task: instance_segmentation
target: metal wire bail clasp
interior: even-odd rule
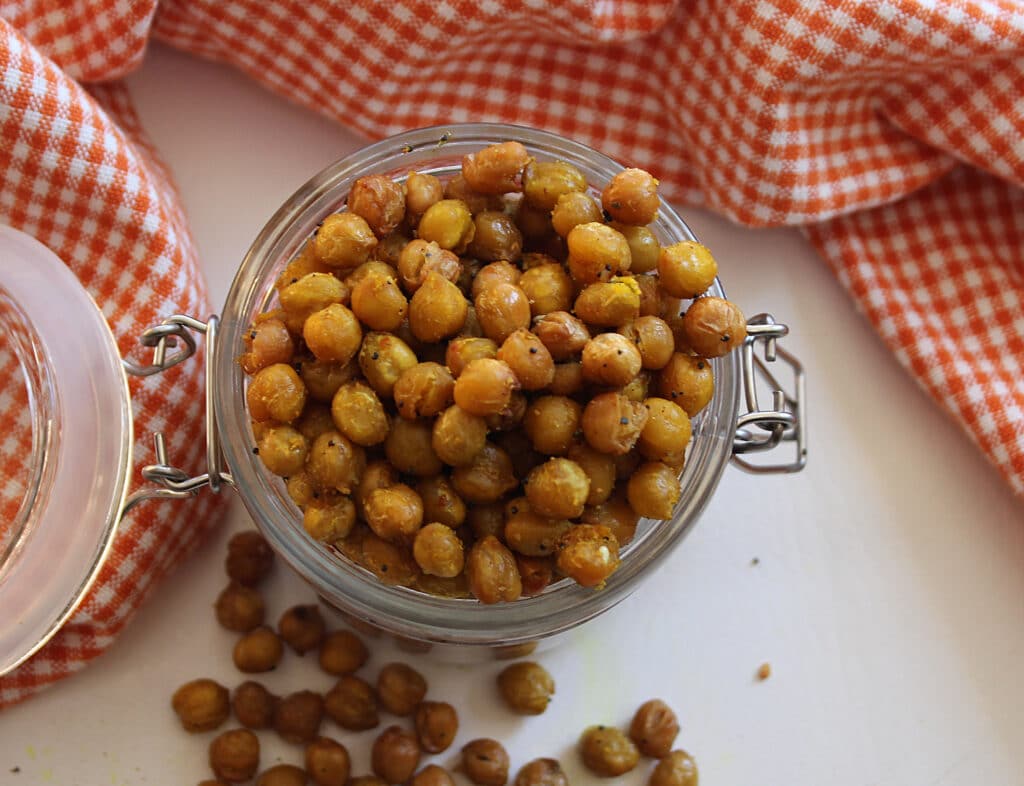
[[[207,485],[216,494],[224,485],[233,486],[233,478],[222,469],[223,462],[213,403],[213,361],[219,321],[218,316],[211,316],[206,323],[186,315],[173,315],[145,331],[139,338],[141,345],[153,348],[153,362],[148,365],[141,365],[128,358],[121,359],[125,371],[132,376],[147,377],[160,373],[188,359],[195,353],[197,345],[194,333],[205,335],[206,344],[205,365],[205,426],[207,471],[194,477],[169,463],[163,433],[153,433],[157,463],[143,467],[141,475],[155,487],[142,488],[128,497],[121,511],[122,516],[139,502],[150,499],[179,499],[194,496]]]
[[[794,473],[803,469],[807,459],[806,435],[805,376],[803,366],[794,356],[778,345],[778,340],[789,333],[788,326],[776,322],[770,314],[760,314],[749,320],[741,360],[746,411],[738,417],[733,446],[733,461],[744,470],[754,473]],[[744,458],[745,454],[771,450],[784,442],[795,442],[796,456],[791,462],[773,463],[756,463]],[[788,393],[771,372],[768,366],[781,359],[791,369],[793,376],[793,394]],[[758,382],[771,389],[772,403],[770,409],[762,409],[758,400]],[[754,350],[759,343],[763,345],[763,360]]]

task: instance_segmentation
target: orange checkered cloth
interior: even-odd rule
[[[138,329],[167,311],[205,308],[191,244],[166,174],[141,138],[124,95],[116,86],[81,88],[79,84],[117,79],[138,65],[150,35],[204,57],[233,64],[270,89],[374,138],[436,122],[498,120],[542,127],[582,141],[658,175],[670,201],[707,206],[745,225],[800,225],[900,362],[960,424],[1017,493],[1024,493],[1024,9],[1012,0],[818,0],[603,0],[409,0],[392,3],[355,0],[141,0],[8,0],[0,12],[0,218],[32,233],[65,259],[98,297],[126,350]],[[80,665],[109,642],[154,582],[200,534],[198,512],[164,509],[136,513],[95,592],[58,639],[18,672],[0,681],[0,704],[9,703]],[[174,455],[188,454],[198,414],[167,380],[138,398],[141,435],[174,413],[180,428]],[[155,294],[143,302],[131,282],[146,276]],[[185,393],[198,389],[198,370],[181,370]]]

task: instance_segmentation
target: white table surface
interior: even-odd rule
[[[743,230],[705,212],[690,209],[685,216],[718,257],[730,294],[749,314],[768,309],[793,328],[786,345],[801,357],[809,372],[810,463],[801,476],[753,477],[730,467],[701,523],[661,570],[621,606],[575,633],[569,643],[543,657],[559,688],[547,714],[525,722],[495,708],[492,681],[498,664],[465,671],[421,661],[434,696],[451,700],[462,714],[458,745],[477,735],[505,740],[516,768],[533,756],[558,755],[576,783],[588,782],[571,749],[580,730],[594,722],[625,724],[639,702],[654,695],[666,699],[682,716],[680,744],[697,756],[704,786],[935,786],[1024,784],[1024,507],[957,428],[901,370],[813,251],[795,230]],[[207,776],[205,735],[185,735],[168,707],[176,685],[200,675],[240,683],[229,657],[233,638],[213,621],[211,603],[223,584],[223,547],[229,533],[248,525],[237,504],[227,525],[163,585],[111,651],[79,675],[0,716],[0,785],[194,784]],[[232,71],[156,47],[130,84],[143,120],[177,177],[216,303],[222,302],[237,263],[264,221],[309,175],[358,146],[360,140],[319,117],[276,98]],[[332,684],[310,661],[291,656],[265,681],[278,692]],[[270,618],[312,595],[299,580],[278,570],[268,589]],[[357,737],[326,726],[353,750],[357,773],[367,771],[370,733]],[[301,752],[265,734],[264,763],[300,760]],[[772,678],[760,684],[753,675],[763,661],[772,663]],[[646,783],[646,764],[620,782]],[[371,668],[395,654],[380,650]]]

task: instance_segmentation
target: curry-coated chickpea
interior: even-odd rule
[[[577,402],[565,396],[542,396],[535,399],[528,406],[523,422],[523,427],[534,449],[543,454],[551,456],[565,455],[572,444],[574,436],[579,427],[582,414],[582,406]]]
[[[747,334],[745,317],[735,304],[722,298],[709,296],[699,298],[692,303],[683,317],[682,326],[687,345],[698,355],[708,358],[718,357],[726,354],[744,342]]]
[[[302,416],[296,423],[297,430],[310,442],[323,433],[336,428],[332,417],[330,408],[314,401],[308,401]]]
[[[281,639],[299,655],[303,655],[307,652],[319,647],[325,634],[326,624],[316,605],[297,605],[286,610],[278,621],[278,632]]]
[[[512,786],[569,786],[568,778],[558,761],[550,758],[538,758],[530,761],[520,769]]]
[[[642,754],[654,758],[662,759],[671,752],[672,746],[679,731],[679,725],[676,715],[668,705],[659,699],[653,699],[645,702],[638,708],[630,724],[629,735]]]
[[[422,477],[432,477],[443,470],[443,462],[435,452],[432,445],[432,424],[424,420],[410,421],[397,417],[392,424],[391,430],[384,444],[386,457],[391,464],[401,472]]]
[[[240,684],[234,691],[231,698],[232,709],[238,722],[249,729],[261,729],[268,728],[272,725],[274,708],[279,699],[271,693],[261,684],[255,681],[249,680]]]
[[[362,448],[354,444],[338,431],[329,431],[319,436],[313,443],[307,458],[307,469],[311,476],[323,489],[335,489],[344,493],[349,493],[356,488],[360,476],[365,465],[365,455]]]
[[[571,361],[564,363],[556,363],[552,381],[548,388],[548,392],[554,395],[569,396],[576,394],[582,389],[584,382],[582,371],[582,365],[580,361]]]
[[[686,240],[661,248],[657,265],[660,283],[664,290],[671,296],[679,298],[692,298],[702,294],[711,286],[717,274],[717,264],[707,247],[695,241]]]
[[[498,350],[497,358],[509,366],[524,390],[540,390],[545,388],[551,383],[554,373],[554,363],[549,351],[536,335],[525,329],[518,329],[509,335]]]
[[[592,773],[604,777],[614,777],[622,775],[636,767],[639,761],[639,752],[631,740],[619,729],[606,726],[592,726],[585,731],[579,742],[579,749],[583,763]]]
[[[633,509],[629,503],[624,493],[617,491],[605,501],[588,507],[581,518],[583,523],[603,525],[607,527],[614,535],[621,548],[629,543],[634,537],[640,517]]]
[[[392,334],[380,332],[372,332],[365,335],[358,357],[359,366],[367,381],[379,395],[391,397],[395,382],[403,371],[417,364],[418,360],[416,355],[406,342]]]
[[[522,594],[528,596],[540,594],[551,583],[555,576],[555,562],[553,556],[545,557],[531,557],[516,553],[515,556],[517,565],[521,578]]]
[[[318,360],[345,364],[355,356],[362,340],[362,330],[358,321],[352,311],[342,304],[334,304],[309,316],[304,324],[302,334],[308,348]]]
[[[332,214],[326,218],[316,232],[313,241],[317,258],[322,262],[334,268],[353,269],[366,261],[378,242],[377,238],[364,218],[351,212]]]
[[[318,656],[320,667],[329,674],[340,676],[354,673],[365,664],[369,656],[369,652],[364,642],[355,634],[347,630],[339,630],[327,634],[321,642]]]
[[[523,201],[516,212],[515,217],[516,223],[525,238],[536,244],[555,235],[550,210],[538,208]]]
[[[402,285],[406,292],[412,294],[420,287],[430,273],[438,273],[453,283],[458,281],[462,273],[463,267],[457,255],[446,249],[442,249],[436,242],[429,242],[420,238],[409,242],[401,251],[398,261],[398,271]]]
[[[428,687],[425,678],[417,671],[405,663],[393,662],[382,667],[377,680],[377,694],[381,704],[387,711],[400,716],[411,716],[418,705],[425,697]]]
[[[630,478],[627,487],[627,494],[630,506],[641,516],[654,519],[669,519],[680,495],[678,471],[659,461],[652,461],[640,465]]]
[[[414,734],[394,724],[385,729],[373,743],[371,751],[371,767],[374,773],[389,784],[401,784],[406,782],[414,773],[419,763],[421,754],[417,740]]]
[[[350,755],[344,745],[330,738],[321,736],[307,745],[304,754],[305,769],[314,786],[346,786],[349,777],[351,765]]]
[[[498,260],[489,263],[480,268],[471,285],[471,292],[474,299],[483,291],[497,284],[504,283],[518,285],[523,273],[517,266],[506,260]]]
[[[546,710],[555,691],[555,683],[549,672],[537,662],[520,661],[505,668],[497,677],[499,691],[509,709],[524,715],[540,715]]]
[[[392,232],[381,239],[371,254],[369,262],[379,262],[387,265],[392,269],[387,273],[397,279],[397,266],[401,251],[410,242],[411,237],[404,233],[404,228]],[[357,281],[352,281],[349,286],[353,286]],[[347,284],[350,276],[345,276]]]
[[[258,445],[259,456],[262,462],[270,472],[283,477],[287,477],[301,470],[304,464],[308,448],[307,440],[298,430],[286,425],[276,425],[266,429],[260,439]]]
[[[616,387],[624,386],[634,379],[641,370],[641,354],[633,342],[618,333],[602,333],[591,339],[582,350],[582,368],[584,379],[595,384]]]
[[[362,679],[351,674],[344,674],[325,696],[325,712],[333,721],[346,730],[359,731],[375,728],[379,723],[378,707],[376,694],[372,686]]]
[[[227,689],[213,680],[204,678],[190,681],[179,687],[172,696],[172,707],[185,730],[191,732],[209,731],[218,727],[225,721],[230,713],[229,696]]]
[[[646,225],[655,220],[660,203],[657,192],[658,180],[642,169],[630,168],[616,174],[609,182],[602,192],[602,206],[615,221],[635,225]]]
[[[609,226],[599,222],[592,222],[575,226],[569,233],[566,239],[569,255],[568,264],[570,274],[575,281],[585,284],[606,281],[619,273],[631,269],[631,260],[629,246],[622,234]]]
[[[575,192],[585,192],[587,185],[586,178],[576,166],[564,161],[539,162],[534,161],[528,164],[523,172],[523,189],[525,201],[534,207],[550,211],[554,208],[561,196]]]
[[[309,397],[317,401],[329,404],[340,387],[357,376],[359,371],[358,365],[353,361],[343,364],[317,360],[310,357],[295,365],[306,388]]]
[[[479,292],[474,299],[474,305],[477,317],[485,336],[500,344],[515,330],[528,328],[531,320],[531,307],[526,293],[516,285],[505,283],[498,283]]]
[[[408,586],[413,583],[420,572],[412,556],[411,551],[405,544],[399,545],[380,538],[374,533],[368,530],[363,535],[361,542],[361,551],[355,558],[360,565],[374,574],[381,583],[392,585]]]
[[[342,304],[350,300],[350,292],[348,286],[330,273],[313,272],[286,286],[279,294],[284,323],[291,332],[301,336],[305,321],[313,314],[335,304]]]
[[[499,502],[471,505],[467,510],[467,523],[474,539],[478,540],[490,535],[498,537],[502,536],[505,520],[505,506]]]
[[[396,266],[383,260],[372,258],[347,274],[343,280],[346,286],[352,291],[365,279],[372,276],[380,276],[397,279],[398,275]],[[397,255],[395,259],[397,265]],[[398,235],[388,236],[395,237]]]
[[[283,654],[283,646],[281,640],[273,630],[265,626],[260,626],[242,636],[235,645],[233,652],[233,660],[236,668],[245,673],[257,673],[269,671],[275,668],[280,661]]]
[[[575,191],[560,195],[552,210],[552,226],[561,237],[566,237],[575,226],[582,224],[602,221],[602,209],[589,194]]]
[[[420,219],[417,230],[420,239],[438,244],[441,248],[460,253],[466,249],[473,238],[475,231],[472,215],[466,203],[456,199],[443,199],[430,206]]]
[[[714,390],[714,380],[710,360],[678,352],[673,354],[670,360],[658,375],[657,389],[661,396],[669,399],[681,407],[691,418],[703,409],[712,398]]]
[[[467,317],[468,303],[458,287],[439,273],[431,272],[413,295],[409,303],[409,325],[416,338],[422,342],[433,343],[457,334],[462,328]]]
[[[522,595],[522,584],[515,558],[511,551],[494,535],[485,535],[474,544],[467,555],[465,571],[471,593],[482,603],[489,604],[516,601]]]
[[[251,375],[263,368],[276,363],[290,363],[294,352],[294,342],[284,322],[279,319],[266,319],[256,323],[246,335],[245,342],[248,351],[243,355],[240,361],[244,371]]]
[[[517,511],[508,515],[503,532],[506,545],[518,554],[526,556],[540,557],[554,555],[560,537],[573,525],[566,519],[546,518],[534,511],[528,504],[517,506]]]
[[[483,417],[470,413],[458,406],[452,406],[445,410],[435,421],[432,427],[431,444],[436,455],[446,464],[457,467],[470,465],[486,444],[487,426]]]
[[[568,458],[578,464],[590,480],[590,488],[586,503],[590,507],[604,502],[610,497],[615,485],[616,478],[614,461],[611,456],[596,450],[584,442],[578,442],[569,446],[567,454]]]
[[[423,508],[422,501],[417,493],[407,485],[399,483],[388,487],[374,490],[368,495],[364,504],[364,513],[368,526],[382,539],[397,543],[411,543],[423,523]]]
[[[247,405],[250,417],[259,422],[274,421],[281,423],[290,423],[301,415],[307,396],[306,387],[292,366],[285,364],[273,364],[262,369],[252,377],[246,392]]]
[[[485,211],[475,214],[474,219],[475,229],[473,239],[468,248],[469,254],[481,260],[489,261],[518,259],[522,251],[523,239],[520,231],[513,221],[512,217],[501,211]]]
[[[351,294],[351,310],[361,323],[373,330],[388,331],[397,329],[407,315],[409,307],[406,297],[394,277],[373,274],[365,277],[353,287]]]
[[[582,351],[584,347],[591,337],[588,329],[582,321],[565,310],[547,313],[538,318],[533,327],[533,331],[548,349],[554,360],[561,362],[572,358]]]
[[[600,587],[619,566],[619,544],[612,530],[605,526],[582,523],[571,528],[563,535],[558,544],[557,565],[560,572],[585,587]]]
[[[574,311],[579,318],[590,325],[609,327],[618,327],[634,320],[639,316],[640,299],[641,294],[639,286],[633,278],[628,277],[616,277],[609,281],[590,284],[583,289],[575,300]]]
[[[531,309],[532,316],[537,316],[553,312],[564,312],[571,309],[574,297],[574,283],[561,264],[556,263],[533,267],[523,273],[517,285],[526,293]]]
[[[692,756],[684,750],[679,749],[672,751],[660,760],[650,775],[647,786],[698,786],[699,775],[696,763]]]
[[[296,282],[306,275],[313,272],[330,273],[332,267],[320,261],[316,254],[313,238],[309,238],[299,251],[286,265],[275,281],[275,289],[279,292],[289,285]]]
[[[351,533],[356,521],[356,506],[349,497],[337,494],[324,494],[314,491],[314,497],[307,504],[303,512],[303,527],[307,534],[316,541],[330,545],[342,540]]]
[[[458,714],[453,706],[445,702],[422,701],[417,708],[415,715],[415,726],[420,745],[425,752],[433,754],[440,753],[448,749],[454,740],[459,726]]]
[[[570,519],[579,516],[583,511],[589,492],[589,478],[580,466],[571,460],[563,458],[553,458],[532,470],[526,481],[526,495],[533,510],[541,516]]]
[[[691,426],[689,417],[678,405],[664,398],[652,397],[646,399],[644,403],[648,410],[649,417],[637,443],[637,447],[643,456],[652,461],[661,461],[673,466],[682,466],[686,448],[691,436]]]
[[[303,690],[289,694],[276,703],[273,716],[273,728],[283,740],[294,743],[306,743],[317,737],[324,713],[324,701],[320,694],[307,690]]]
[[[475,784],[479,786],[504,786],[507,782],[510,763],[508,754],[503,746],[497,741],[487,738],[479,738],[471,741],[464,746],[461,752],[462,756],[461,763],[463,773]]]
[[[417,221],[430,206],[441,200],[444,196],[442,183],[435,175],[411,171],[406,178],[405,199],[406,215]]]
[[[250,530],[234,534],[228,542],[227,553],[225,560],[225,571],[231,580],[243,585],[251,587],[261,582],[271,570],[274,562],[274,553],[266,539],[258,532]]]
[[[369,446],[382,443],[389,433],[389,420],[381,402],[376,393],[370,386],[361,381],[354,381],[342,385],[334,395],[330,411],[334,425],[347,438],[358,445]]]
[[[633,322],[620,328],[619,332],[634,343],[640,354],[643,368],[650,370],[659,370],[665,367],[671,359],[674,351],[674,338],[670,327],[664,320],[656,316],[641,316]]]
[[[349,211],[362,217],[377,237],[382,238],[395,230],[405,217],[405,192],[401,184],[384,175],[369,175],[358,178],[350,189],[347,202]]]
[[[446,181],[443,187],[443,194],[445,199],[456,199],[465,203],[473,214],[489,210],[499,210],[503,209],[502,195],[484,194],[472,189],[461,172]]]
[[[424,520],[428,522],[437,522],[453,529],[460,527],[465,522],[467,511],[466,504],[459,496],[450,482],[445,476],[439,475],[431,478],[426,478],[417,483],[416,488],[423,502],[424,512]]]
[[[259,765],[260,749],[259,739],[248,729],[233,729],[219,735],[211,741],[208,754],[210,767],[218,779],[232,783],[248,781],[255,775]]]
[[[632,263],[630,267],[631,272],[635,274],[647,273],[656,270],[658,263],[658,258],[661,247],[657,238],[648,227],[614,222],[610,225],[621,233],[626,239],[630,249]]]
[[[446,578],[453,578],[461,573],[464,565],[464,554],[462,541],[452,528],[437,522],[432,522],[423,527],[416,533],[413,545],[413,556],[420,568],[425,574]]]
[[[459,407],[468,413],[481,416],[499,414],[507,408],[512,397],[512,393],[520,387],[519,381],[507,363],[494,358],[478,358],[469,363],[455,382],[454,391],[454,400]]]
[[[409,369],[405,370],[395,383],[393,395],[399,415],[407,419],[415,419],[419,417],[433,417],[451,405],[453,399],[454,379],[446,367],[435,362],[422,362]]]
[[[495,501],[517,485],[511,460],[505,451],[493,444],[487,442],[470,464],[454,468],[451,478],[452,484],[463,499],[471,503],[485,503]]]
[[[263,623],[265,614],[265,605],[262,595],[254,588],[246,586],[235,581],[231,581],[227,587],[219,594],[215,604],[215,614],[218,621],[225,629],[242,633],[250,631]]]
[[[639,312],[640,316],[660,316],[663,309],[663,298],[657,277],[653,275],[635,275],[634,278],[640,291],[640,305]]]
[[[648,413],[642,403],[631,401],[619,392],[607,392],[594,397],[585,407],[581,421],[583,432],[588,444],[600,452],[615,455],[627,454],[634,446],[647,421]]]
[[[455,786],[455,782],[447,770],[437,765],[432,764],[425,767],[415,774],[409,782],[408,786]]]
[[[373,489],[388,487],[400,481],[398,470],[385,460],[375,460],[368,463],[361,476],[355,494],[355,500],[361,510],[366,498]]]
[[[445,363],[454,378],[458,378],[469,363],[478,358],[497,358],[498,345],[489,338],[477,337],[464,337],[454,339],[449,342],[446,350]]]
[[[530,160],[529,153],[521,143],[514,141],[510,141],[491,145],[477,152],[466,155],[462,161],[462,175],[469,187],[481,194],[501,194],[521,190],[519,176]]]

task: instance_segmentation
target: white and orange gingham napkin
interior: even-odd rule
[[[270,89],[374,138],[436,122],[498,120],[542,127],[592,145],[621,161],[652,170],[673,202],[701,204],[749,226],[799,225],[905,368],[954,417],[1017,493],[1024,493],[1024,6],[1010,0],[818,0],[648,0],[478,0],[408,0],[404,2],[305,0],[0,0],[0,219],[36,236],[66,261],[100,302],[125,351],[141,328],[172,311],[203,313],[207,307],[189,236],[168,177],[143,139],[118,79],[139,65],[151,36],[204,57],[232,63]],[[208,496],[187,507],[155,506],[134,512],[99,583],[60,635],[25,666],[0,681],[0,707],[78,668],[106,647],[157,580],[200,536],[213,515]],[[169,419],[188,426],[174,430],[173,455],[199,461],[199,365],[192,364],[152,387],[134,386],[139,439]],[[139,461],[149,461],[148,444],[139,443]]]

